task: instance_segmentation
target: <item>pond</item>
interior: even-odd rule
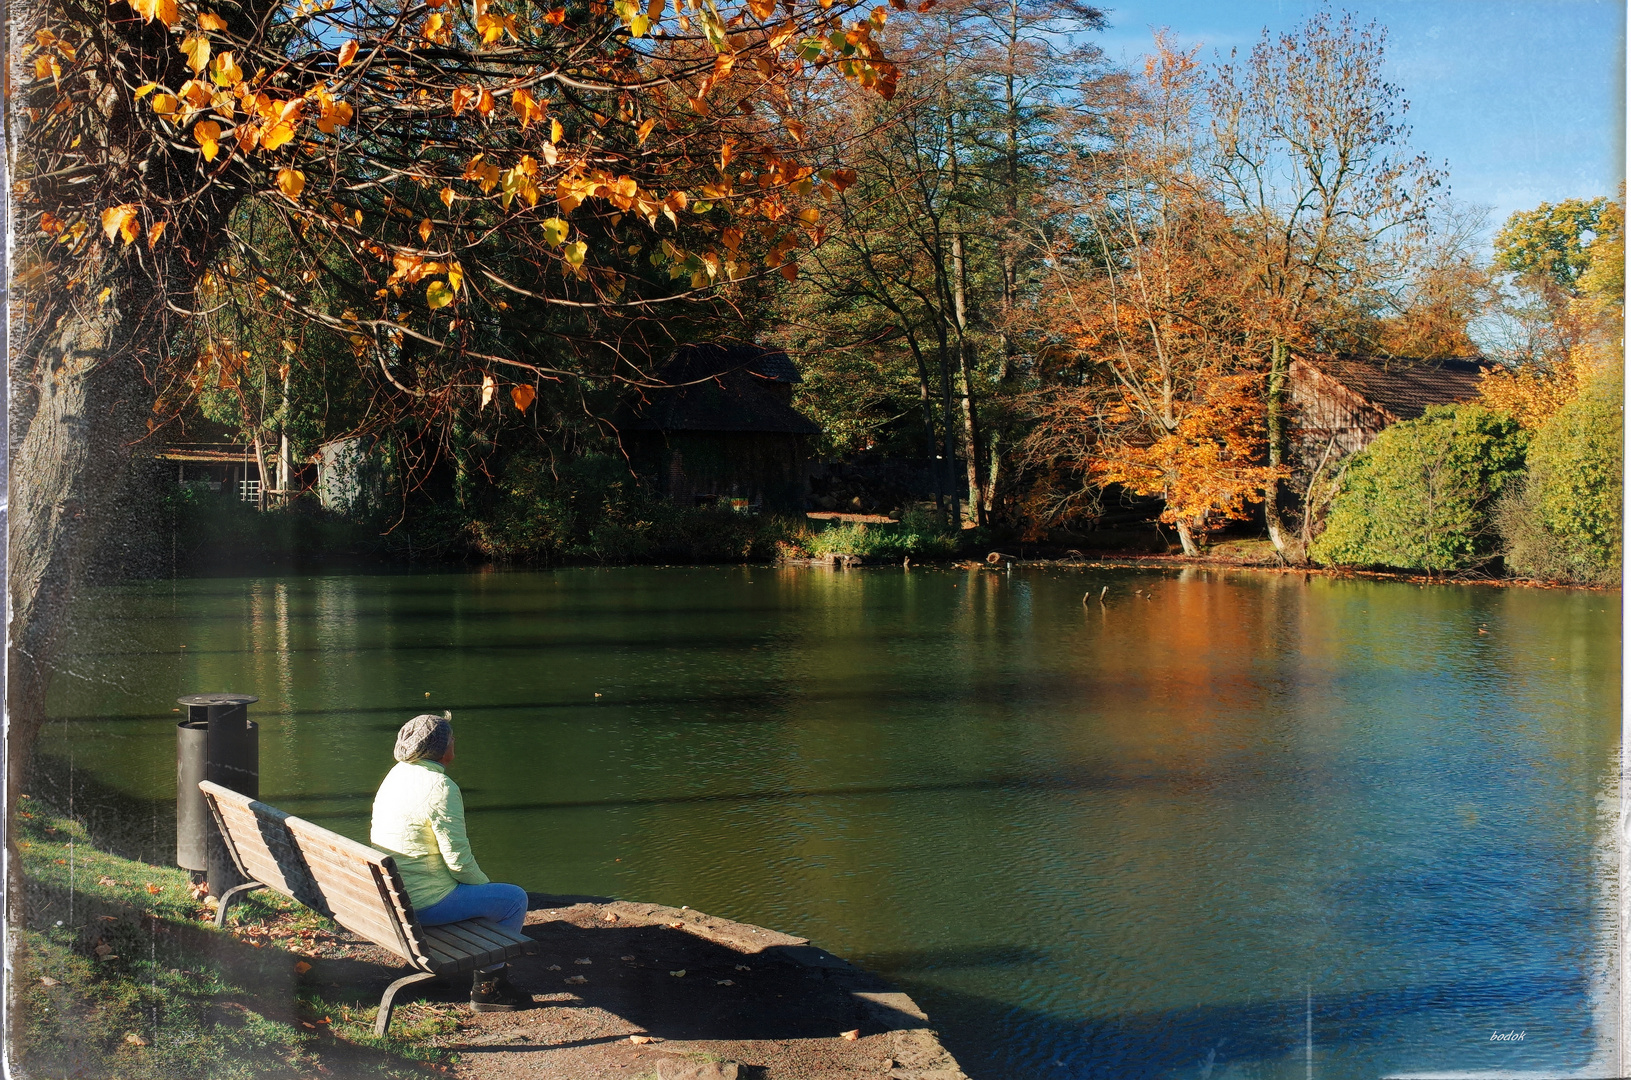
[[[1454,586],[1201,570],[853,570],[699,567],[184,580],[99,589],[86,600],[41,751],[73,765],[83,799],[114,790],[150,808],[150,857],[174,857],[163,806],[174,797],[174,698],[208,690],[257,694],[264,799],[360,839],[399,724],[417,711],[452,709],[474,849],[489,874],[536,890],[671,903],[798,934],[893,979],[928,1011],[945,1042],[976,1080],[1048,1077],[1367,1077],[1438,1070],[1602,1070],[1611,1010],[1614,762],[1620,729],[1620,594]]]

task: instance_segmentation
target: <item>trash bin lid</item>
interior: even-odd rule
[[[256,703],[260,700],[256,696],[228,693],[211,693],[184,696],[177,699],[178,704],[193,706],[226,705],[244,705]]]

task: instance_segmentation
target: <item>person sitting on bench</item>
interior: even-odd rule
[[[487,917],[515,934],[521,931],[527,907],[527,893],[517,885],[491,882],[477,864],[467,839],[461,791],[444,769],[454,761],[454,738],[449,718],[428,713],[409,720],[399,731],[393,752],[397,763],[382,781],[373,803],[370,842],[373,847],[392,856],[421,926],[439,925],[479,917]],[[532,1004],[532,998],[509,982],[506,963],[475,972],[471,1001],[474,1011],[507,1011]]]

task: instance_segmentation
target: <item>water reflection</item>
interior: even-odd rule
[[[72,664],[87,677],[59,681],[44,749],[151,807],[151,849],[166,858],[162,808],[173,791],[171,700],[185,692],[228,690],[259,694],[265,797],[359,837],[398,722],[426,708],[452,708],[461,734],[459,772],[484,868],[538,890],[629,896],[695,907],[800,933],[891,974],[925,1006],[974,1077],[1306,1076],[1310,1016],[1315,1076],[1351,1078],[1425,1069],[1587,1069],[1601,1050],[1591,1010],[1608,967],[1604,805],[1617,741],[1620,596],[1219,573],[876,571],[835,573],[763,568],[666,568],[186,582],[103,591],[85,610]],[[1491,1043],[1494,1029],[1526,1029],[1523,1043]]]

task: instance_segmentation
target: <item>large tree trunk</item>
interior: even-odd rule
[[[1288,426],[1286,418],[1289,375],[1289,349],[1284,341],[1276,340],[1272,347],[1266,402],[1266,422],[1269,464],[1276,467],[1285,463],[1288,455]],[[1269,537],[1281,559],[1297,566],[1307,561],[1305,551],[1296,534],[1286,525],[1284,509],[1284,483],[1277,479],[1272,481],[1265,492],[1264,509]]]
[[[86,303],[69,312],[35,355],[15,358],[9,373],[14,400],[9,482],[9,596],[11,607],[8,656],[7,811],[10,815],[27,779],[32,747],[45,719],[45,702],[58,646],[66,627],[70,606],[90,557],[102,537],[118,493],[125,484],[131,458],[129,444],[143,433],[152,405],[147,382],[130,347],[136,331],[116,296],[103,306]],[[20,915],[17,861],[12,858],[6,917],[15,924]]]
[[[952,234],[953,276],[953,315],[956,322],[963,437],[968,487],[968,503],[977,524],[984,525],[986,519],[983,486],[981,482],[981,466],[978,423],[974,399],[973,344],[968,335],[968,318],[966,264],[963,234],[960,229]]]

